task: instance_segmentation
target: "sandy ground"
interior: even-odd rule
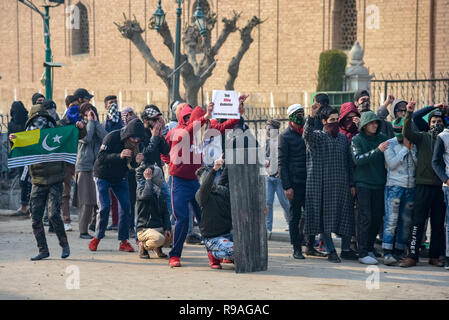
[[[204,246],[187,244],[184,248],[182,260],[183,267],[172,269],[168,267],[168,260],[156,258],[153,254],[150,260],[139,259],[137,253],[126,253],[118,251],[117,233],[113,231],[107,233],[106,238],[100,243],[98,252],[90,252],[87,247],[88,241],[79,238],[77,223],[73,223],[74,231],[68,233],[72,256],[65,260],[60,258],[61,251],[55,234],[49,234],[47,238],[51,255],[49,259],[33,263],[29,258],[37,253],[35,240],[32,234],[30,220],[0,216],[0,299],[226,299],[406,299],[449,299],[449,271],[428,265],[426,260],[422,260],[418,267],[407,269],[378,265],[379,289],[367,289],[367,279],[373,273],[366,273],[366,267],[354,261],[345,261],[340,264],[329,263],[326,258],[316,258],[312,257],[299,261],[292,258],[290,244],[283,242],[269,241],[269,266],[267,271],[258,273],[236,274],[232,265],[225,265],[223,270],[213,270],[209,268]],[[76,289],[76,276],[79,270],[79,289]]]

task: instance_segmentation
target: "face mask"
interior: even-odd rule
[[[300,116],[298,113],[294,113],[289,116],[289,120],[294,123],[298,125],[302,126],[304,122],[304,119],[301,114]]]
[[[403,138],[403,134],[401,133],[397,133],[395,132],[394,134],[398,141],[401,142],[402,142]]]
[[[368,101],[366,101],[358,105],[358,107],[357,107],[360,113],[365,112],[370,110],[370,102]]]
[[[76,122],[81,120],[81,117],[79,113],[79,106],[77,105],[75,105],[68,108],[66,114],[67,117],[72,124],[75,124]]]
[[[358,129],[356,125],[352,120],[353,119],[346,119],[344,125],[345,130],[351,133],[355,133],[358,132]]]
[[[326,123],[324,126],[325,130],[334,138],[338,136],[339,130],[339,123],[337,122],[333,122],[335,123]]]
[[[444,126],[441,124],[436,124],[432,126],[431,125],[429,132],[431,132],[433,136],[433,137],[437,138],[435,137],[442,132],[444,130]]]

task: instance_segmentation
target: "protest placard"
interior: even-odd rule
[[[238,94],[234,91],[213,90],[213,95],[212,100],[214,103],[214,109],[212,115],[214,119],[240,119]]]

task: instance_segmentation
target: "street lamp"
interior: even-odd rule
[[[206,20],[201,7],[200,4],[200,0],[198,0],[198,4],[196,10],[194,14],[195,19],[195,23],[200,32],[203,37],[205,37],[207,33],[206,22]]]
[[[33,3],[31,0],[17,0],[22,3],[36,12],[42,17],[43,21],[44,32],[45,54],[45,60],[44,64],[45,70],[45,93],[46,99],[52,99],[53,84],[51,72],[53,67],[59,67],[64,64],[54,63],[52,61],[52,55],[50,43],[50,26],[49,22],[50,18],[49,13],[49,7],[56,7],[64,3],[64,0],[49,0],[47,1],[57,4],[53,6],[46,3],[48,2],[44,0],[43,6],[45,11],[41,12]]]
[[[159,0],[158,7],[156,11],[154,12],[153,16],[154,16],[156,28],[157,32],[160,32],[160,30],[165,20],[165,13],[162,9],[161,4],[161,0]]]
[[[177,5],[176,13],[177,17],[176,22],[176,36],[174,56],[173,81],[172,97],[171,97],[173,101],[180,100],[179,88],[180,70],[181,69],[180,62],[181,52],[180,54],[181,36],[181,23],[182,9],[181,5],[183,4],[184,0],[175,0],[178,6]],[[207,35],[206,20],[200,5],[200,1],[198,1],[198,5],[196,11],[194,15],[195,19],[195,23],[203,37]],[[165,13],[162,8],[161,4],[161,0],[159,0],[157,8],[153,15],[155,22],[155,27],[158,33],[161,29],[165,21]],[[168,105],[170,105],[170,101],[168,101]]]

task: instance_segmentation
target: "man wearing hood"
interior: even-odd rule
[[[34,261],[43,259],[49,257],[49,253],[42,219],[48,201],[48,213],[49,219],[55,231],[62,249],[62,258],[67,258],[70,254],[70,250],[63,224],[60,211],[62,192],[62,182],[64,179],[64,172],[65,162],[59,161],[50,162],[35,164],[30,166],[30,173],[32,186],[30,198],[30,205],[32,216],[32,226],[39,250],[39,254],[30,259]],[[59,126],[54,119],[40,103],[32,107],[29,117],[25,125],[26,131],[40,129],[53,128]],[[81,122],[76,122],[78,129],[84,128]],[[16,135],[12,134],[9,139],[14,139]]]
[[[232,229],[232,219],[227,168],[225,168],[223,174],[220,178],[218,185],[214,183],[217,171],[224,166],[223,154],[219,159],[215,160],[213,168],[206,166],[200,168],[195,172],[201,185],[195,197],[201,209],[201,216],[200,229],[204,239],[206,249],[208,253],[209,264],[212,269],[222,269],[220,262],[224,260],[233,263],[234,257],[234,247]]]
[[[417,149],[402,133],[404,118],[400,117],[393,121],[393,127],[395,131],[395,138],[389,139],[389,146],[384,154],[387,170],[387,180],[385,190],[385,217],[382,246],[384,253],[384,265],[395,265],[403,255],[407,245],[413,209],[415,185],[415,170],[417,162]]]
[[[170,155],[161,157],[169,166],[169,173],[172,177],[172,193],[173,213],[176,219],[173,243],[169,261],[170,267],[181,267],[180,257],[182,253],[183,245],[187,235],[189,221],[189,202],[192,206],[197,220],[200,222],[200,209],[195,199],[195,194],[199,188],[199,184],[195,172],[202,166],[202,153],[199,146],[194,144],[194,127],[203,127],[209,120],[212,116],[213,107],[213,103],[209,103],[206,113],[201,107],[197,107],[193,110],[187,104],[182,110],[179,119],[178,125],[167,134],[166,140],[170,147]]]
[[[110,132],[104,139],[97,158],[94,165],[94,177],[96,177],[96,183],[100,209],[97,218],[97,223],[94,237],[89,244],[89,249],[95,252],[100,241],[104,237],[109,218],[110,202],[109,189],[111,189],[117,197],[120,205],[118,233],[118,239],[120,242],[119,251],[134,252],[133,247],[128,243],[131,214],[128,179],[127,178],[129,169],[137,168],[139,164],[143,159],[143,155],[139,153],[138,146],[140,140],[144,135],[144,127],[142,122],[138,119],[134,119],[127,124],[124,128]]]
[[[446,204],[445,225],[446,242],[445,263],[444,268],[449,271],[449,128],[445,128],[443,132],[438,135],[432,159],[432,166],[435,172],[440,178],[443,182],[443,190]]]
[[[343,134],[347,137],[349,143],[351,143],[353,137],[359,133],[358,126],[357,126],[360,121],[360,114],[356,107],[352,102],[342,104],[340,111],[340,117],[338,121],[339,123],[339,132]]]
[[[307,158],[307,177],[305,195],[305,226],[304,233],[310,236],[314,236],[318,234],[323,234],[325,244],[329,252],[328,261],[336,263],[341,262],[334,246],[331,233],[342,235],[341,258],[353,260],[358,258],[355,252],[350,249],[351,239],[355,232],[354,221],[353,198],[355,194],[353,179],[353,163],[351,157],[350,147],[346,137],[339,133],[338,112],[336,108],[328,108],[321,113],[321,123],[324,130],[314,130],[318,105],[314,104],[311,109],[311,114],[306,119],[303,132],[303,138],[308,151]],[[297,190],[293,190],[295,197]],[[281,170],[281,178],[283,174]]]
[[[375,240],[381,224],[384,213],[384,191],[386,180],[386,174],[384,152],[388,147],[387,137],[380,132],[381,121],[377,115],[371,111],[366,111],[362,113],[359,126],[361,132],[352,139],[352,144],[351,144],[353,159],[356,166],[354,174],[354,178],[357,190],[358,212],[358,239],[359,261],[364,264],[377,264],[378,262],[376,253],[374,247]]]
[[[418,152],[418,160],[416,172],[416,177],[415,200],[413,212],[411,232],[409,239],[409,256],[400,262],[400,267],[410,267],[415,266],[419,259],[419,247],[424,231],[424,226],[430,210],[431,236],[429,255],[429,264],[441,267],[445,264],[440,260],[440,256],[444,254],[444,219],[445,213],[444,194],[442,188],[442,181],[432,168],[432,158],[436,142],[438,136],[444,129],[444,125],[443,113],[438,109],[429,114],[429,120],[430,130],[427,132],[417,132],[412,127],[412,118],[416,103],[414,101],[410,101],[407,106],[407,112],[404,120],[403,135],[412,143],[416,145]]]
[[[150,164],[143,161],[140,166],[136,169],[137,189],[137,200],[136,204],[137,216],[137,236],[139,241],[139,257],[143,259],[150,259],[148,251],[153,250],[159,258],[164,258],[168,256],[162,252],[162,247],[170,245],[171,235],[171,225],[169,215],[164,197],[161,192],[161,187],[165,181],[162,170],[156,165]]]
[[[378,113],[379,120],[380,132],[382,133],[389,139],[394,137],[394,134],[391,122],[386,120],[387,115],[385,115],[385,109],[387,113],[386,106],[389,105],[394,97],[392,96],[388,96],[384,104],[380,109],[384,111],[380,111],[381,117]],[[360,114],[371,110],[370,107],[370,94],[366,89],[362,89],[357,91],[354,95],[353,103],[357,108]],[[360,130],[360,125],[359,128]]]
[[[25,124],[28,119],[28,112],[25,107],[21,101],[14,101],[11,106],[10,114],[11,116],[11,120],[8,124],[8,136],[11,134],[23,131],[25,130]],[[16,215],[21,216],[29,215],[28,207],[30,198],[31,186],[30,177],[28,173],[28,167],[26,166],[21,168],[20,173],[20,178],[19,183],[21,190],[21,207],[16,211]]]

